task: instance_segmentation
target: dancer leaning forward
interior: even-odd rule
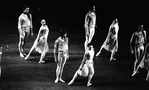
[[[88,79],[87,86],[91,86],[92,85],[91,80],[94,74],[94,65],[93,67],[94,63],[93,61],[94,55],[94,51],[93,44],[92,46],[90,42],[87,46],[86,50],[87,49],[87,51],[85,53],[85,55],[81,64],[79,68],[75,73],[72,79],[68,84],[69,85],[71,85],[77,77],[79,74],[79,76],[88,77]]]
[[[38,35],[33,45],[28,54],[25,58],[25,60],[27,60],[32,52],[34,50],[35,50],[40,53],[41,53],[41,55],[39,63],[43,63],[46,61],[43,61],[43,59],[48,51],[49,51],[49,47],[47,41],[49,33],[49,29],[47,25],[46,26],[46,22],[43,18],[43,20],[41,20],[41,24],[42,24],[38,33]]]
[[[108,35],[105,41],[96,55],[97,56],[99,56],[101,53],[102,49],[104,49],[111,52],[111,54],[110,61],[115,60],[117,59],[115,58],[114,57],[115,54],[118,50],[118,33],[119,29],[118,20],[116,19],[114,20],[113,21],[113,22],[110,26],[109,30]]]

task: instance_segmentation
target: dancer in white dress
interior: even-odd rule
[[[57,63],[56,74],[56,78],[55,83],[58,83],[58,81],[63,82],[65,82],[62,78],[63,69],[66,62],[69,56],[68,55],[68,42],[67,33],[65,29],[61,29],[60,32],[60,37],[57,39],[56,40],[54,46],[54,52],[53,50],[54,54],[55,62]]]
[[[32,37],[33,35],[33,31],[32,18],[31,14],[29,12],[29,7],[25,9],[23,13],[19,16],[18,20],[18,24],[19,38],[19,42],[18,46],[20,55],[20,57],[25,57],[26,55],[24,52],[24,47],[28,38],[31,32]]]
[[[119,51],[118,50],[118,34],[119,28],[118,21],[116,18],[110,26],[109,30],[108,35],[105,41],[101,47],[99,51],[96,55],[97,56],[99,56],[101,52],[101,51],[104,47],[104,49],[111,52],[111,54],[110,61],[115,60],[117,59],[114,58],[115,52]]]
[[[88,77],[88,79],[87,86],[91,86],[92,84],[91,85],[91,80],[95,72],[94,71],[94,64],[93,60],[94,56],[94,51],[93,44],[92,46],[90,42],[87,47],[87,50],[85,54],[85,57],[82,62],[79,68],[75,73],[72,79],[68,84],[69,85],[71,85],[77,77],[79,75],[84,77]]]
[[[139,29],[135,32],[133,33],[131,38],[130,43],[131,54],[134,54],[136,59],[134,63],[134,68],[132,76],[134,76],[137,72],[138,74],[138,69],[137,68],[142,59],[144,55],[144,52],[147,40],[146,37],[146,32],[147,31],[143,30],[143,25],[139,26]]]
[[[87,44],[90,43],[91,43],[93,37],[95,33],[96,20],[95,7],[96,6],[93,6],[93,10],[89,11],[86,15],[85,18],[85,25],[84,23],[85,31],[85,36],[86,40],[84,44],[85,50],[86,51]]]
[[[41,55],[39,63],[43,63],[46,61],[43,61],[43,57],[44,58],[46,54],[49,50],[48,42],[47,41],[49,33],[49,29],[47,25],[46,26],[46,22],[43,18],[43,20],[41,20],[41,24],[42,24],[38,33],[38,35],[31,49],[30,50],[30,51],[26,57],[25,56],[25,60],[28,59],[28,58],[33,50],[35,50],[40,53],[41,53]]]

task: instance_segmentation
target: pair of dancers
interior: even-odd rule
[[[85,30],[86,40],[84,44],[85,49],[85,53],[81,64],[79,68],[75,73],[72,79],[68,84],[69,85],[71,85],[77,77],[79,75],[85,77],[89,76],[88,77],[88,79],[87,86],[91,86],[92,85],[91,80],[95,72],[94,69],[94,61],[93,63],[94,53],[95,53],[94,50],[93,45],[91,43],[93,37],[95,32],[96,20],[95,7],[93,7],[93,10],[88,12],[85,19]],[[108,51],[111,51],[112,52],[111,56],[110,61],[113,60],[115,60],[114,55],[116,51],[117,53],[118,47],[118,34],[119,28],[118,21],[116,18],[111,25],[109,29],[109,32],[106,40],[102,46],[100,50],[96,55],[96,56],[100,56],[98,55],[100,54],[102,49],[104,48]]]
[[[49,29],[47,25],[46,26],[46,22],[43,18],[41,21],[41,26],[39,30],[38,35],[35,41],[28,54],[27,56],[24,52],[24,47],[26,43],[26,41],[27,41],[30,34],[33,36],[33,30],[32,19],[32,15],[29,13],[29,9],[31,8],[27,7],[26,7],[22,14],[19,16],[18,23],[19,36],[19,43],[18,45],[19,49],[20,57],[25,57],[25,60],[27,60],[33,50],[35,50],[40,53],[41,53],[41,55],[39,63],[43,63],[46,61],[43,61],[43,59],[48,51],[49,51],[48,43],[47,42],[49,31]]]
[[[139,26],[138,30],[133,33],[130,41],[130,48],[131,54],[134,54],[135,55],[135,59],[136,59],[134,63],[134,67],[132,76],[137,75],[135,74],[139,73],[139,68],[143,68],[148,70],[148,75],[147,73],[146,81],[148,81],[149,79],[149,42],[147,45],[147,39],[146,32],[143,28],[143,25],[142,25],[140,26]]]

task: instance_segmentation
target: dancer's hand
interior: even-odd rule
[[[133,50],[129,51],[132,53],[130,54],[134,54],[134,51]]]

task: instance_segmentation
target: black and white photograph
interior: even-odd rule
[[[148,12],[149,6],[147,1],[141,0],[68,0],[6,0],[0,3],[0,76],[0,90],[149,90],[149,35],[149,16]]]

